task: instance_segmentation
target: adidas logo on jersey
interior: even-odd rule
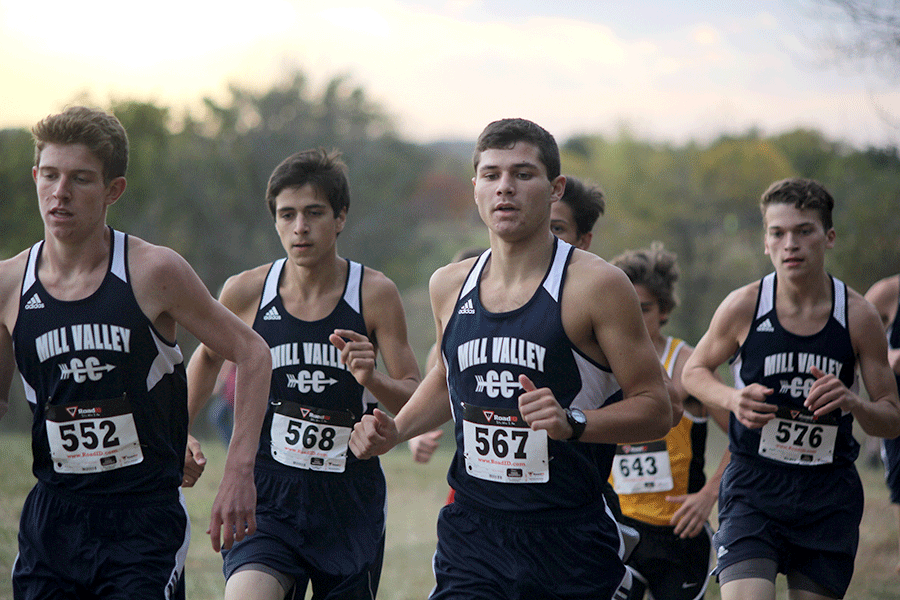
[[[756,329],[757,332],[774,332],[774,329],[769,319],[764,320]]]
[[[39,309],[44,308],[44,305],[36,292],[25,305],[23,309],[28,310]]]
[[[471,315],[475,313],[473,302],[471,298],[459,309],[458,314],[467,314]]]
[[[267,321],[274,320],[282,320],[280,315],[273,305],[264,315],[263,319]]]

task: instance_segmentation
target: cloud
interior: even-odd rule
[[[802,44],[785,15],[722,7],[722,11],[682,10],[671,23],[662,23],[657,11],[635,11],[623,19],[620,11],[590,7],[553,11],[528,0],[519,0],[515,14],[500,14],[504,4],[470,0],[333,0],[327,4],[310,0],[258,0],[238,15],[209,0],[159,0],[150,11],[146,5],[109,0],[83,0],[77,4],[56,0],[34,3],[0,0],[0,79],[4,85],[2,124],[28,126],[85,90],[102,102],[106,97],[144,99],[179,107],[208,96],[225,97],[228,82],[259,90],[269,89],[293,70],[302,70],[315,88],[336,76],[346,76],[394,116],[401,133],[419,142],[448,137],[473,139],[487,121],[506,116],[530,117],[563,138],[567,134],[609,130],[624,120],[651,136],[684,139],[710,127],[786,123],[805,100],[808,120],[826,132],[847,132],[847,105],[854,102],[866,114],[851,119],[856,135],[870,137],[877,124],[862,78],[815,73],[795,58]],[[884,111],[900,114],[896,97],[882,95]],[[821,96],[841,96],[853,99],[843,103],[818,101]],[[21,25],[41,22],[40,28]]]

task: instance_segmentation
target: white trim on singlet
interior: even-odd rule
[[[847,297],[846,286],[843,281],[833,278],[834,286],[834,304],[833,313],[834,317],[845,329],[848,327],[847,322]]]
[[[491,253],[491,249],[486,249],[479,257],[474,265],[461,289],[458,300],[467,295],[470,291],[476,287],[479,281],[483,268]]]
[[[275,261],[270,268],[266,278],[260,302],[259,309],[261,309],[268,304],[277,296],[280,277],[286,258],[282,258]]]
[[[679,339],[677,344],[673,350],[672,345],[676,338],[671,336],[666,336],[666,344],[660,360],[661,363],[665,369],[667,375],[671,378],[673,377],[673,372],[678,356],[683,348],[687,344],[683,340]],[[668,357],[668,366],[664,363]]]
[[[34,284],[37,280],[36,273],[36,266],[37,258],[40,253],[40,250],[44,242],[43,240],[34,244],[29,251],[28,261],[23,281],[21,292],[22,297],[24,297],[26,293]]]
[[[775,286],[775,274],[774,272],[767,275],[760,281],[760,286],[759,300],[756,313],[754,320],[759,318],[765,314],[774,310],[775,304],[774,294]]]
[[[558,240],[551,267],[545,280],[543,286],[553,299],[554,301],[559,302],[562,280],[565,272],[566,262],[571,245],[561,240]]]
[[[126,255],[126,245],[127,235],[120,231],[112,230],[113,236],[112,252],[113,252],[111,268],[111,273],[124,282],[128,282],[127,274]]]
[[[360,315],[361,313],[361,294],[362,264],[348,260],[349,267],[348,278],[346,288],[344,295],[344,299],[351,308]]]

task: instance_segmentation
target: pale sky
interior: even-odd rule
[[[490,120],[516,116],[535,120],[562,141],[574,134],[613,133],[625,123],[638,137],[681,143],[689,139],[705,140],[723,133],[742,133],[754,126],[769,134],[800,127],[816,128],[831,138],[859,146],[900,144],[900,106],[900,83],[857,70],[818,66],[814,43],[821,31],[811,0],[664,0],[628,3],[617,0],[268,0],[238,3],[202,0],[158,0],[152,3],[115,0],[0,0],[0,127],[26,127],[86,95],[102,107],[112,99],[147,100],[173,108],[176,115],[205,96],[224,99],[228,82],[265,91],[297,68],[307,73],[316,91],[333,76],[346,75],[392,116],[400,133],[410,140],[473,139]]]

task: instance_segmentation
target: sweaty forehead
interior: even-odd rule
[[[481,152],[479,157],[478,170],[516,167],[528,167],[546,171],[545,167],[541,161],[538,148],[533,144],[526,142],[516,142],[513,146],[506,148],[488,148]]]
[[[319,206],[329,206],[328,200],[325,195],[314,184],[308,183],[301,186],[297,186],[287,187],[281,190],[275,198],[276,209],[284,207],[296,208],[300,207]]]
[[[40,153],[38,167],[43,168],[51,168],[63,171],[90,171],[102,173],[103,167],[102,161],[83,144],[51,144],[44,145]]]
[[[788,229],[810,224],[822,225],[821,219],[818,211],[811,209],[799,209],[792,204],[783,203],[769,204],[765,210],[763,221],[766,228],[779,228]]]

